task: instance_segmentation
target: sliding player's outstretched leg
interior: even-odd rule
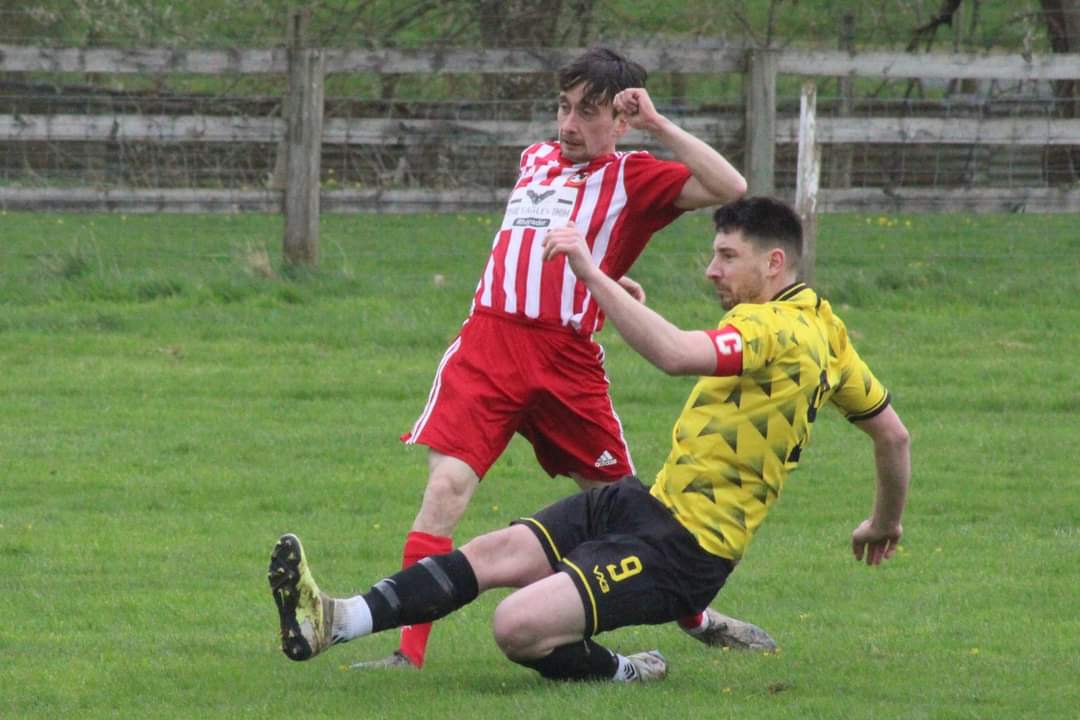
[[[279,614],[282,651],[291,659],[298,661],[307,660],[321,652],[335,642],[332,633],[336,601],[320,591],[312,576],[299,538],[290,533],[281,537],[272,551],[268,574],[268,579]]]
[[[769,633],[757,625],[724,615],[709,607],[698,615],[678,620],[680,627],[690,635],[704,644],[715,647],[727,647],[746,650],[773,651],[778,647]]]
[[[459,551],[423,559],[411,567],[376,583],[367,593],[344,599],[334,598],[320,591],[312,576],[301,543],[295,535],[287,534],[280,538],[272,553],[268,577],[278,611],[283,652],[293,660],[307,660],[335,644],[389,629],[436,620],[472,601],[478,594],[477,579],[468,559]]]

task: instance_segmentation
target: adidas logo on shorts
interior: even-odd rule
[[[594,463],[595,468],[601,468],[613,465],[617,463],[616,459],[608,450],[604,450]]]

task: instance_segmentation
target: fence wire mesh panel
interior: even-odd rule
[[[861,10],[856,24],[847,11],[801,4],[734,3],[726,14],[692,1],[650,19],[634,16],[641,3],[617,1],[562,3],[539,32],[523,33],[534,19],[526,3],[432,3],[406,10],[394,3],[323,3],[313,8],[304,39],[287,41],[287,5],[276,2],[208,2],[195,9],[167,9],[156,3],[83,0],[77,3],[33,2],[0,11],[0,187],[5,207],[75,207],[95,193],[113,198],[87,207],[112,208],[125,193],[151,211],[186,203],[191,210],[278,209],[284,176],[288,42],[325,48],[327,70],[320,171],[327,210],[496,208],[516,174],[519,152],[530,143],[555,137],[556,68],[577,49],[599,42],[623,49],[649,67],[649,88],[662,112],[747,168],[746,53],[766,43],[782,58],[776,82],[775,192],[790,193],[795,186],[799,84],[818,73],[823,210],[896,201],[906,191],[998,194],[987,209],[1033,209],[1032,192],[1046,199],[1042,209],[1076,209],[1080,158],[1080,54],[1052,54],[1033,1],[1003,9],[980,6],[978,18],[962,7],[951,28],[928,34],[940,2],[887,2]],[[888,74],[911,59],[910,53],[852,53],[855,42],[892,46],[918,41],[920,78]],[[829,47],[806,51],[789,42],[795,28],[818,38],[838,38]],[[631,133],[621,145],[667,154],[646,135]],[[1006,50],[978,54],[989,45]]]

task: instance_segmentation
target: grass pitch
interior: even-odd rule
[[[671,663],[667,682],[643,687],[550,684],[502,659],[490,638],[489,619],[500,594],[493,593],[437,625],[424,672],[345,672],[348,663],[388,653],[396,644],[393,632],[345,645],[306,664],[292,664],[277,649],[275,610],[264,577],[269,550],[284,530],[300,534],[324,589],[341,594],[362,591],[398,566],[401,542],[418,505],[425,475],[424,452],[397,442],[423,406],[436,363],[464,317],[494,229],[488,215],[326,217],[319,271],[287,274],[280,268],[281,218],[3,214],[0,221],[0,574],[0,717],[279,717],[462,718],[528,717],[1075,718],[1079,701],[1080,484],[1076,478],[1080,378],[1074,366],[1080,335],[1080,239],[1070,216],[824,216],[820,222],[818,286],[846,320],[861,352],[893,393],[895,405],[913,433],[914,477],[902,551],[883,568],[869,569],[851,560],[847,535],[871,507],[870,442],[831,412],[823,413],[803,463],[715,605],[766,627],[782,645],[775,655],[709,652],[671,627],[624,629],[600,640],[625,653],[659,646]],[[721,313],[701,275],[710,235],[707,216],[695,214],[658,236],[634,271],[656,308],[683,326],[713,326]],[[641,476],[651,478],[667,452],[670,427],[693,380],[662,377],[606,330],[609,375]],[[571,492],[571,482],[541,475],[526,444],[516,440],[482,485],[458,534],[460,541]]]

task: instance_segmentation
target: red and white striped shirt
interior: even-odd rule
[[[655,232],[672,222],[683,212],[673,205],[691,172],[681,163],[660,160],[645,152],[617,152],[575,165],[562,157],[558,142],[533,144],[522,153],[519,178],[509,199],[501,227],[495,235],[492,251],[474,298],[472,312],[486,312],[541,324],[568,327],[586,336],[600,329],[603,317],[586,288],[573,273],[563,256],[544,262],[542,245],[547,229],[564,226],[571,220],[584,231],[595,262],[607,274],[616,280],[626,273]]]

